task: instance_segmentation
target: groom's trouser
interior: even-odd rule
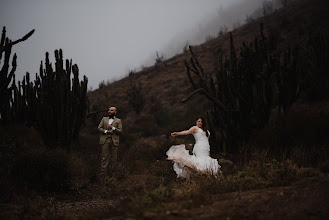
[[[107,168],[110,166],[112,172],[115,167],[117,160],[117,156],[118,146],[115,146],[113,143],[111,138],[108,138],[105,143],[106,144],[100,145],[102,146],[101,161],[101,176],[103,175],[107,175]]]

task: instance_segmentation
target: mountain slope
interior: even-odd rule
[[[101,89],[89,92],[90,108],[94,105],[97,105],[96,109],[104,109],[112,105],[117,106],[118,110],[118,115],[122,118],[127,131],[134,132],[137,130],[131,129],[134,125],[145,126],[153,123],[155,127],[161,127],[159,120],[170,120],[163,127],[178,129],[186,128],[193,124],[195,117],[199,115],[205,115],[205,111],[211,107],[211,103],[206,100],[201,95],[197,95],[185,103],[181,103],[179,100],[188,96],[193,90],[188,79],[184,62],[190,58],[190,52],[187,51],[153,66],[145,68],[143,70],[131,75],[133,82],[141,82],[143,89],[145,101],[145,106],[143,112],[139,115],[136,114],[128,103],[127,92],[130,85],[129,76],[110,84]],[[275,31],[280,33],[279,44],[280,51],[284,49],[289,45],[301,44],[308,38],[309,34],[321,32],[329,30],[329,5],[328,1],[322,0],[299,0],[293,4],[276,11],[272,14],[255,20],[232,31],[237,52],[242,42],[251,42],[259,32],[260,22],[264,23],[265,34],[269,31]],[[193,50],[206,71],[216,71],[217,67],[218,50],[221,46],[223,51],[227,53],[229,46],[229,33],[199,45],[193,46]],[[157,111],[160,116],[158,119],[155,114]],[[167,129],[160,131],[160,133],[167,132]],[[101,113],[97,119],[100,119]]]

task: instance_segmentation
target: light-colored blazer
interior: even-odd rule
[[[120,118],[114,117],[114,119],[111,125],[115,127],[115,129],[112,134],[107,133],[106,135],[103,131],[108,130],[109,117],[103,117],[98,127],[99,132],[101,132],[99,143],[100,144],[104,144],[108,138],[111,138],[115,146],[119,146],[119,136],[122,132],[122,123]]]

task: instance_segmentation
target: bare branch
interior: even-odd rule
[[[5,45],[0,47],[0,53],[1,53],[10,47],[20,42],[27,40],[35,31],[35,29],[34,29],[31,31],[23,37],[22,38],[17,40],[13,42],[11,42]]]
[[[200,88],[196,90],[190,94],[187,98],[180,100],[180,102],[186,102],[188,100],[197,93],[203,94],[202,93],[206,95],[206,97],[219,107],[221,109],[226,112],[229,111],[224,104],[214,97],[212,96],[206,91],[202,88]]]
[[[180,100],[180,102],[184,103],[185,102],[187,101],[193,96],[197,93],[203,93],[201,92],[205,90],[201,88],[200,88],[198,89],[197,89],[191,93],[188,97]]]
[[[103,110],[100,110],[92,112],[86,114],[86,117],[90,117],[91,115],[96,114],[103,112],[107,112],[109,110],[107,109]]]

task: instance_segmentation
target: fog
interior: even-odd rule
[[[54,50],[62,48],[64,59],[70,59],[79,66],[80,76],[85,75],[89,78],[88,88],[97,89],[101,81],[110,82],[127,76],[130,70],[140,70],[142,66],[150,66],[154,64],[157,51],[167,59],[182,52],[184,46],[188,43],[194,45],[204,42],[208,36],[216,36],[224,24],[229,31],[234,24],[243,24],[247,16],[254,12],[256,8],[261,8],[263,0],[130,0],[99,0],[95,1],[87,0],[0,0],[0,26],[6,26],[8,39],[15,40],[22,37],[30,31],[36,29],[35,33],[27,40],[14,46],[12,52],[18,54],[17,62],[16,79],[21,81],[26,72],[32,73],[32,80],[39,69],[40,62],[45,59],[45,53],[49,51],[51,60],[54,64]]]

